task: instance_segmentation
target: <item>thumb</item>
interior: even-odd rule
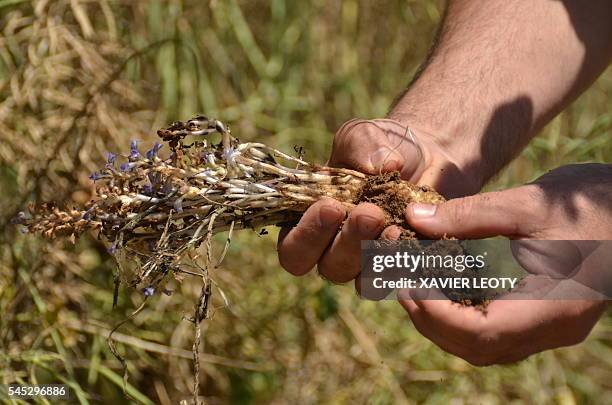
[[[410,226],[417,232],[428,237],[439,238],[446,235],[464,239],[475,239],[491,237],[500,235],[515,238],[530,234],[534,224],[531,219],[535,218],[533,212],[524,200],[525,191],[520,188],[497,192],[492,192],[461,198],[453,199],[438,205],[414,203],[407,206],[406,213],[406,219]]]

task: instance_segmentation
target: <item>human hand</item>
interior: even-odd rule
[[[565,166],[543,176],[533,183],[505,191],[488,193],[449,201],[438,206],[414,204],[407,207],[407,220],[414,230],[436,239],[446,233],[462,239],[484,238],[500,235],[523,241],[522,249],[529,249],[529,240],[612,240],[612,165],[586,164]],[[607,301],[585,300],[496,300],[489,304],[486,313],[445,300],[415,300],[405,296],[400,301],[409,314],[416,328],[424,335],[444,350],[460,357],[475,365],[485,365],[513,362],[544,350],[576,344],[584,340],[607,306]],[[531,252],[519,254],[518,260],[544,270],[555,263],[572,261],[568,251],[556,252],[557,257],[551,257],[550,252]],[[599,278],[598,283],[609,282],[612,276],[602,260],[589,277]]]
[[[472,176],[466,176],[450,150],[432,136],[418,129],[406,126],[397,121],[388,119],[366,120],[353,119],[345,123],[336,134],[328,166],[349,168],[370,174],[398,171],[404,180],[432,186],[445,196],[450,197],[477,192],[480,187],[479,180]],[[360,244],[362,240],[376,239],[383,230],[385,219],[382,210],[373,204],[363,203],[353,209],[346,220],[347,210],[342,204],[331,199],[316,202],[307,210],[297,225],[290,229],[284,228],[279,235],[278,250],[280,264],[289,272],[298,276],[305,274],[317,264],[321,275],[334,282],[346,282],[353,279],[359,274]]]

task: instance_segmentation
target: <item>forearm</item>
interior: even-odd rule
[[[608,65],[612,56],[612,3],[608,0],[578,1],[487,0],[450,0],[435,46],[422,71],[392,109],[390,117],[428,132],[455,157],[456,162],[463,172],[482,185],[516,155],[540,129],[589,86]]]

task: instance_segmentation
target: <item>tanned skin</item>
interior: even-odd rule
[[[464,197],[477,193],[487,181],[515,157],[544,126],[587,88],[609,66],[612,56],[612,2],[605,0],[580,1],[574,0],[450,0],[436,39],[427,59],[407,90],[402,92],[386,118],[371,120],[354,119],[346,122],[336,134],[329,164],[356,169],[370,174],[398,170],[405,180],[433,186],[448,198]],[[521,311],[528,301],[505,301],[487,315],[444,301],[422,301],[406,299],[402,303],[421,332],[445,350],[480,365],[514,361],[539,351],[578,342],[586,336],[606,305],[602,302],[540,301],[529,302],[529,310]],[[347,282],[359,276],[360,242],[384,236],[392,239],[398,230],[384,228],[384,213],[372,204],[362,203],[349,213],[335,200],[324,200],[313,205],[294,228],[281,230],[278,247],[279,261],[286,270],[295,275],[303,275],[316,266],[323,277],[335,282]],[[423,234],[435,234],[444,229],[450,234],[461,234],[461,226],[446,227],[438,219],[467,217],[478,231],[473,237],[499,235],[518,236],[499,226],[499,215],[484,215],[481,196],[450,201],[447,207],[412,206],[407,208],[407,220]],[[600,239],[603,227],[612,222],[612,212],[604,210],[599,222],[589,222],[589,216],[568,216],[567,211],[559,210],[559,232],[538,234],[557,239],[570,239],[569,227],[580,229],[584,239]],[[523,207],[516,207],[517,193],[534,190],[534,186],[492,198],[499,213],[506,213],[515,220],[511,227],[551,228],[544,218],[523,215]],[[573,166],[562,169],[568,176],[556,176],[553,181],[558,188],[574,187],[569,173],[607,178],[612,166],[603,165],[596,169]],[[550,206],[549,195],[545,194],[522,202],[533,212],[543,212],[543,207]],[[575,194],[579,207],[590,212],[604,202],[589,199],[590,193]],[[456,319],[462,319],[461,343],[442,338],[455,331]],[[578,326],[562,340],[552,334],[571,321]],[[481,355],[478,351],[483,341],[498,342],[505,339]],[[507,344],[513,339],[520,344],[509,354]],[[536,318],[524,319],[536,313]]]

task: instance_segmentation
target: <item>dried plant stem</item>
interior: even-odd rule
[[[208,318],[213,282],[210,272],[219,265],[226,253],[229,237],[218,261],[213,264],[212,251],[212,237],[215,233],[295,222],[309,206],[324,198],[334,198],[350,209],[361,201],[376,202],[388,214],[388,224],[403,224],[403,208],[407,201],[440,202],[444,199],[431,189],[399,181],[399,176],[370,176],[348,169],[318,166],[279,151],[261,143],[241,143],[231,136],[229,128],[218,120],[198,117],[186,122],[177,122],[157,133],[172,151],[167,157],[161,157],[159,152],[163,145],[157,144],[143,155],[138,148],[138,141],[131,142],[129,154],[119,156],[109,152],[106,166],[90,176],[96,183],[96,196],[85,209],[61,209],[51,203],[30,209],[30,214],[20,213],[15,222],[24,225],[24,229],[51,238],[61,235],[77,236],[87,230],[95,230],[110,243],[109,251],[118,261],[120,278],[116,278],[114,299],[116,303],[119,280],[142,291],[145,301],[132,315],[115,327],[112,332],[139,313],[146,303],[146,298],[165,290],[165,284],[172,276],[180,280],[183,274],[193,274],[202,278],[202,286],[191,321],[196,325],[193,349],[194,372],[193,403],[199,402],[199,356],[202,337],[201,322]],[[183,270],[193,253],[203,245],[206,252],[200,274]],[[109,335],[110,350],[121,362],[127,375],[125,362],[118,353]],[[210,138],[216,135],[221,139],[217,144]]]
[[[123,386],[124,394],[134,401],[137,401],[133,398],[132,398],[127,389],[128,383],[128,371],[127,364],[125,360],[117,350],[114,341],[112,337],[115,332],[123,325],[133,319],[144,309],[146,304],[147,298],[145,298],[139,307],[135,310],[126,318],[113,327],[109,334],[107,338],[107,343],[111,352],[115,358],[119,360],[123,369]]]

